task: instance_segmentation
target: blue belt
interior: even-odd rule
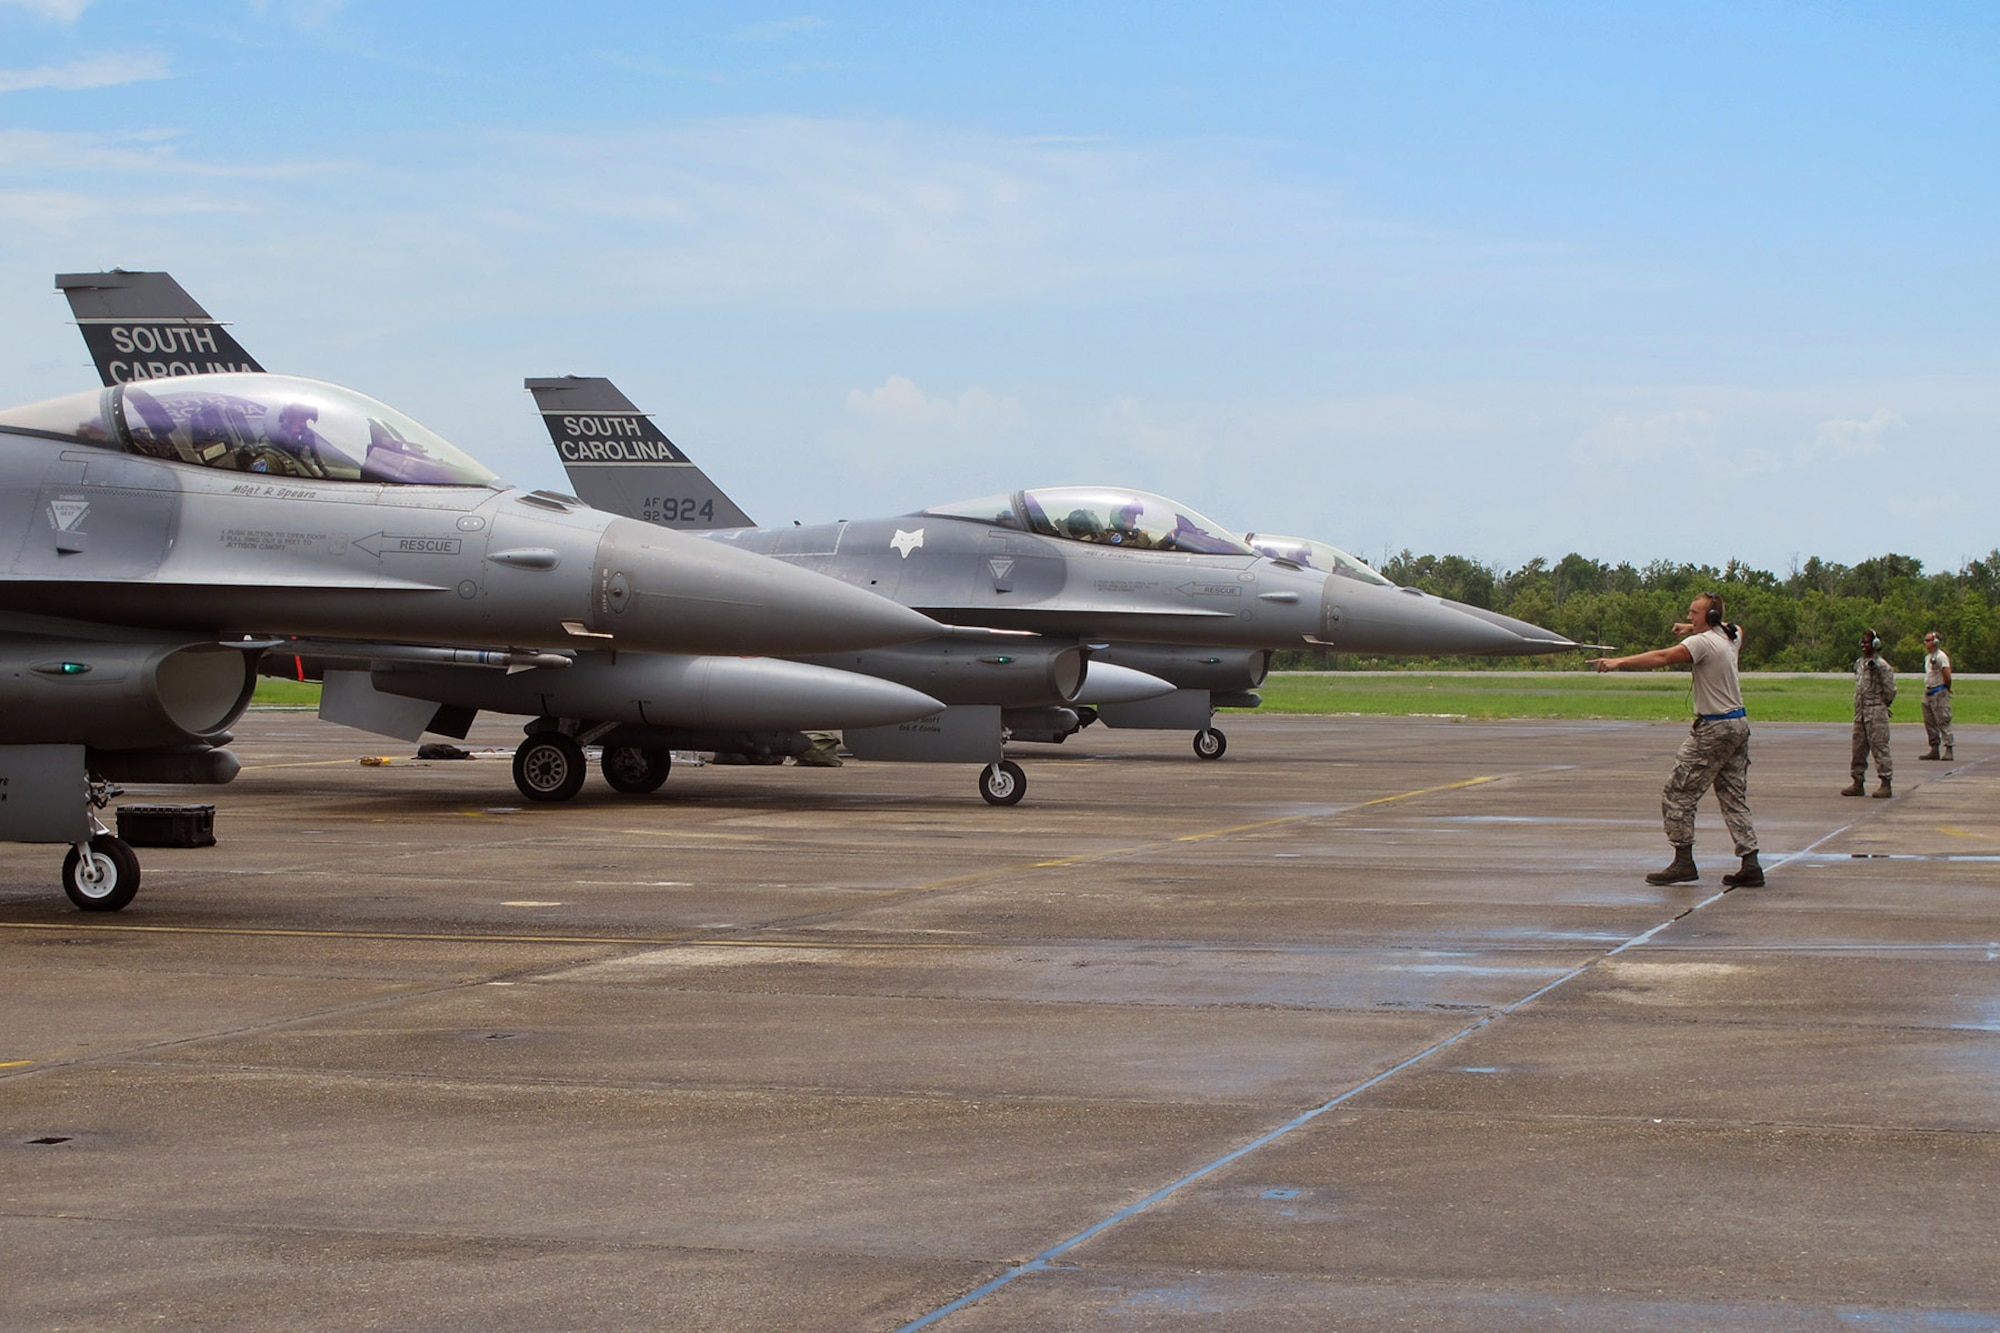
[[[1950,689],[1950,685],[1947,684],[1934,687],[1926,688],[1926,694],[1927,697]]]
[[[1747,716],[1747,709],[1740,706],[1735,709],[1724,713],[1712,715],[1696,714],[1697,721],[1712,721],[1741,719]]]

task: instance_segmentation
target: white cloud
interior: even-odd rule
[[[169,65],[164,56],[140,54],[112,54],[76,61],[66,65],[14,70],[0,70],[0,93],[38,89],[81,90],[116,86],[171,77]]]
[[[24,9],[45,18],[60,22],[68,23],[76,21],[89,5],[90,0],[0,0],[0,7],[10,7]]]
[[[1574,456],[1580,461],[1605,460],[1621,464],[1669,458],[1689,458],[1707,455],[1715,444],[1715,418],[1708,410],[1697,408],[1685,408],[1648,417],[1614,416],[1602,420],[1590,429],[1578,443]]]
[[[809,15],[802,15],[784,19],[763,21],[745,26],[731,34],[735,39],[746,41],[777,41],[821,30],[827,27],[827,21],[821,17]]]
[[[976,385],[965,390],[955,399],[931,398],[908,377],[889,374],[881,385],[871,390],[850,389],[846,396],[847,409],[874,424],[899,429],[939,430],[961,434],[982,432],[1005,425],[1018,415],[1020,405],[1013,399],[999,397]]]
[[[292,180],[343,169],[346,164],[327,162],[229,164],[196,160],[180,154],[178,131],[156,130],[125,133],[85,133],[0,129],[0,186],[12,174],[21,173],[42,181],[55,176],[70,175],[88,178],[99,184],[109,173],[152,176],[180,175],[195,179]]]
[[[249,206],[198,193],[178,192],[146,192],[137,196],[86,193],[74,191],[0,188],[0,218],[21,228],[38,230],[54,236],[66,236],[82,224],[114,222],[120,219],[151,219],[250,212]]]
[[[1885,441],[1900,433],[1907,424],[1902,416],[1883,408],[1878,408],[1866,419],[1838,419],[1822,421],[1816,426],[1812,443],[1800,447],[1799,456],[1805,460],[1820,458],[1845,459],[1874,455],[1881,452]]]

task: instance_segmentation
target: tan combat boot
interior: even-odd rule
[[[1857,776],[1851,781],[1850,785],[1840,790],[1839,795],[1850,797],[1859,797],[1865,794],[1864,780]]]
[[[1892,782],[1888,779],[1882,779],[1877,788],[1870,794],[1874,799],[1889,799],[1892,795]]]

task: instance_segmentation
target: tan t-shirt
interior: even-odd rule
[[[1693,695],[1695,713],[1711,717],[1731,712],[1743,707],[1738,672],[1738,661],[1742,640],[1740,626],[1738,638],[1732,642],[1722,627],[1714,627],[1683,640],[1693,659]]]
[[[1946,684],[1944,672],[1950,669],[1950,659],[1942,648],[1937,648],[1928,653],[1925,658],[1926,675],[1925,682],[1927,690]]]

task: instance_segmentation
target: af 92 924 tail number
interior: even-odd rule
[[[706,500],[693,497],[661,497],[649,496],[644,501],[639,517],[645,521],[660,524],[712,523],[714,519],[714,502],[712,498]]]

